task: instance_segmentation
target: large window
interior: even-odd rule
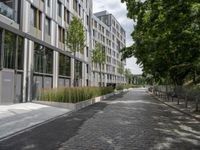
[[[70,57],[67,56],[63,54],[59,54],[59,75],[66,76],[70,76],[71,74],[70,68],[71,69]]]
[[[78,1],[77,0],[73,0],[73,8],[77,13],[78,9]]]
[[[62,17],[62,3],[58,0],[58,16],[61,17]]]
[[[59,42],[64,43],[65,37],[65,32],[64,28],[63,28],[60,26],[58,26],[58,32],[59,36],[58,34],[59,38]]]
[[[31,16],[30,21],[31,25],[36,28],[40,30],[41,30],[41,24],[42,18],[42,14],[38,9],[33,6],[31,6],[31,12],[30,10],[31,13],[30,18]]]
[[[15,67],[15,60],[16,44],[16,35],[10,32],[6,31],[5,32],[4,47],[4,68],[14,69]]]
[[[34,46],[34,71],[39,73],[43,73],[52,74],[53,72],[53,50],[47,48],[39,44],[35,43]]]
[[[22,1],[16,0],[0,0],[0,13],[5,16],[17,22],[19,22],[20,3]]]
[[[17,59],[17,69],[22,70],[23,70],[23,64],[24,60],[23,62],[24,58],[23,59],[24,55],[24,39],[22,37],[18,36],[18,44]]]
[[[51,33],[51,22],[50,18],[46,17],[45,24],[45,30],[46,32],[50,37]]]
[[[1,51],[2,43],[2,32],[3,34],[1,27],[0,30],[0,69],[2,69],[2,49]]]
[[[23,37],[18,36],[15,34],[11,32],[7,31],[5,31],[5,34],[3,42],[4,42],[3,53],[4,54],[3,65],[4,68],[13,69],[23,70],[23,63],[24,57],[23,59],[24,53],[24,41]]]
[[[76,80],[77,79],[81,79],[82,77],[82,62],[77,60],[75,60],[75,72],[76,70],[75,75]]]

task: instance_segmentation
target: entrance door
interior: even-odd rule
[[[7,104],[14,103],[14,78],[15,80],[14,70],[2,70],[1,73],[1,91],[2,89],[1,94],[2,92],[1,97],[1,103],[3,104]]]
[[[23,74],[22,73],[18,73],[14,76],[16,76],[15,79],[16,79],[15,84],[15,103],[21,103],[22,101],[22,88]]]

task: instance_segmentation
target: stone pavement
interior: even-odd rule
[[[19,132],[30,127],[32,127],[39,124],[44,122],[48,120],[59,116],[65,114],[69,112],[71,110],[66,109],[62,109],[54,107],[43,105],[31,103],[21,103],[23,104],[4,105],[0,105],[0,140],[5,137],[10,136]]]
[[[172,102],[171,98],[170,100],[168,100],[165,98],[161,98],[157,96],[153,95],[153,93],[149,92],[150,95],[162,102],[175,109],[177,109],[177,110],[182,112],[195,118],[198,120],[200,120],[200,111],[196,112],[195,110],[196,104],[195,106],[195,101],[188,101],[188,105],[186,109],[185,104],[185,103],[184,99],[179,99],[179,105],[177,101],[178,101],[177,98],[174,98]]]
[[[44,124],[33,129],[6,140],[0,142],[0,149],[3,150],[67,150],[200,150],[200,127],[198,121],[171,108],[156,100],[147,94],[145,89],[135,89],[129,92],[112,97],[102,102],[93,105],[55,120],[46,124]]]

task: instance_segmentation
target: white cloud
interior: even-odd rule
[[[133,44],[133,40],[132,39],[131,34],[133,30],[133,27],[134,23],[131,19],[127,18],[127,13],[126,4],[122,3],[121,4],[121,0],[108,0],[104,1],[100,0],[93,0],[93,11],[95,12],[104,11],[102,10],[107,10],[108,12],[113,14],[122,26],[126,31],[127,36],[126,41],[126,45],[129,46]],[[142,73],[141,69],[136,63],[136,59],[134,58],[129,58],[131,59],[127,59],[127,63],[126,67],[131,69],[132,73],[135,74],[140,74]]]

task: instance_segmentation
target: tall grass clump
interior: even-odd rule
[[[121,84],[116,86],[116,90],[121,90],[125,89],[134,88],[138,86],[131,84]]]
[[[38,96],[38,100],[45,101],[61,102],[68,103],[75,103],[83,101],[94,98],[100,96],[108,94],[113,92],[115,90],[111,87],[72,87],[74,88],[68,87],[70,88],[63,88],[49,89],[45,89],[41,91],[40,96]]]

